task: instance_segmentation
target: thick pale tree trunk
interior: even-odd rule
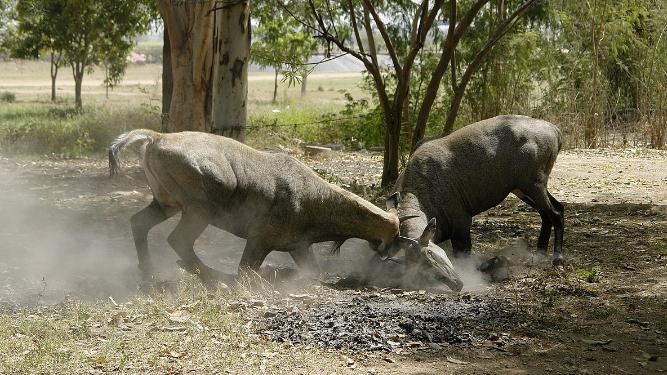
[[[307,92],[307,84],[308,74],[303,74],[301,78],[302,78],[301,83],[301,91],[300,93],[302,97],[306,96]]]
[[[216,11],[214,46],[215,54],[213,72],[213,121],[212,132],[242,141],[245,137],[247,118],[247,78],[249,61],[251,33],[249,12],[250,12],[249,0],[243,0],[236,2],[220,2],[220,9]]]
[[[163,32],[163,47],[162,70],[162,111],[161,132],[168,132],[169,114],[172,97],[173,87],[172,67],[171,60],[171,50],[168,30],[165,28]]]
[[[171,132],[187,130],[206,131],[210,128],[209,98],[211,81],[213,13],[214,1],[176,2],[169,0],[158,0],[160,12],[169,36],[171,67],[173,85],[168,120],[164,130]]]

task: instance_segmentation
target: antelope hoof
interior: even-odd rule
[[[141,275],[141,279],[142,283],[150,283],[154,282],[156,278],[156,274],[154,271],[154,269],[151,264],[139,264],[138,267],[139,270]]]
[[[557,256],[556,258],[555,256],[552,262],[553,267],[559,269],[563,269],[566,263],[564,258],[561,256]]]

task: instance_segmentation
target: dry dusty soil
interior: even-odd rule
[[[550,179],[550,192],[566,205],[566,226],[564,246],[569,262],[565,270],[552,270],[549,261],[533,253],[540,223],[539,215],[511,196],[502,205],[474,218],[473,251],[485,258],[503,253],[511,260],[508,280],[489,283],[473,278],[459,296],[435,287],[427,290],[361,286],[343,281],[329,287],[316,282],[276,282],[274,295],[226,305],[248,317],[248,329],[265,339],[284,343],[279,357],[292,350],[321,350],[323,363],[304,363],[283,373],[563,374],[641,374],[667,372],[667,152],[629,149],[629,150],[562,151]],[[64,299],[91,300],[112,298],[119,305],[139,294],[135,254],[129,229],[129,217],[151,200],[141,169],[130,163],[121,177],[110,179],[103,159],[56,160],[0,158],[0,310],[8,313],[58,304]],[[327,179],[358,192],[368,193],[379,179],[381,164],[378,154],[337,152],[330,158],[305,161]],[[209,228],[196,244],[197,251],[208,264],[229,273],[235,272],[244,241]],[[344,281],[360,270],[354,266],[373,254],[360,241],[347,241],[340,259],[320,254],[320,262],[324,270]],[[172,220],[154,229],[150,237],[151,251],[160,261],[163,280],[175,280],[183,276],[165,239],[174,224]],[[269,260],[278,274],[294,265],[285,254],[273,254]],[[193,374],[214,372],[209,370],[193,368]],[[130,373],[130,367],[112,370]]]

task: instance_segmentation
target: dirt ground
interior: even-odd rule
[[[502,282],[469,284],[459,296],[440,290],[403,290],[376,288],[331,288],[319,285],[290,286],[289,297],[240,307],[253,321],[259,335],[288,344],[317,347],[340,363],[334,368],[326,368],[326,373],[507,374],[630,374],[667,372],[667,152],[637,149],[618,150],[574,150],[561,152],[550,180],[550,192],[566,205],[565,249],[569,264],[563,272],[551,269],[549,261],[533,255],[539,227],[539,215],[512,197],[496,208],[475,218],[473,230],[473,251],[485,257],[505,253],[512,261],[510,278]],[[138,275],[128,218],[151,200],[141,169],[130,163],[120,178],[109,179],[104,159],[55,160],[0,158],[0,309],[13,310],[56,304],[66,298],[89,300],[114,298],[119,304],[137,294]],[[382,161],[377,153],[335,153],[331,158],[305,161],[328,179],[354,191],[365,191],[378,181]],[[195,246],[206,263],[225,272],[235,272],[244,241],[209,227]],[[165,241],[175,223],[172,219],[153,230],[148,241],[165,279],[177,279],[183,275],[175,264],[176,257]],[[358,252],[369,258],[372,254],[356,240],[344,244],[342,259],[319,257],[324,269],[336,263],[338,271],[353,268]],[[272,254],[268,262],[277,267],[294,266],[285,254]],[[317,364],[304,364],[296,373],[322,373]]]

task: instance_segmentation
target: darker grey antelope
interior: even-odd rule
[[[429,226],[429,218],[435,218],[438,224],[432,239],[436,244],[450,239],[455,255],[469,254],[472,246],[470,232],[472,217],[497,205],[512,193],[539,212],[542,221],[537,248],[546,253],[552,227],[555,232],[553,263],[556,267],[564,262],[562,247],[564,224],[564,207],[547,190],[548,178],[562,145],[561,131],[552,123],[523,116],[499,116],[466,126],[445,137],[427,142],[420,146],[410,158],[405,169],[397,181],[395,190],[401,193],[402,199],[398,206],[398,212],[401,219],[400,229],[401,235],[409,237],[420,234]]]

